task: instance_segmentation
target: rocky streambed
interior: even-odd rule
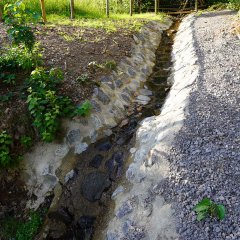
[[[55,190],[55,197],[49,211],[48,216],[42,231],[37,237],[37,239],[80,239],[84,240],[91,239],[106,239],[106,234],[103,230],[107,228],[108,222],[114,211],[114,200],[116,196],[130,188],[129,184],[125,178],[125,174],[131,162],[130,158],[131,152],[134,153],[135,135],[136,131],[139,126],[139,122],[143,119],[154,115],[158,115],[171,86],[169,78],[171,72],[172,60],[171,56],[173,40],[178,26],[178,21],[171,28],[163,32],[161,41],[156,51],[156,56],[155,65],[152,72],[140,92],[141,93],[126,110],[126,118],[122,120],[118,126],[107,131],[107,136],[96,142],[89,145],[87,149],[80,154],[76,154],[73,149],[66,155],[64,160],[67,164],[74,163],[74,168],[67,175],[60,173],[64,166],[57,172],[57,176],[60,180],[60,192],[56,186]],[[124,216],[129,210],[128,207],[117,212],[120,218]]]

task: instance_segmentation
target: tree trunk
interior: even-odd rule
[[[108,18],[109,16],[109,0],[106,0],[106,14]]]
[[[73,19],[75,18],[74,3],[74,0],[70,0],[70,10],[71,14],[70,18]]]
[[[40,0],[41,7],[42,13],[42,18],[45,24],[47,21],[46,16],[46,12],[45,7],[44,0]]]
[[[139,15],[141,12],[141,10],[142,0],[138,0],[138,9]]]
[[[3,20],[3,11],[4,5],[3,7],[2,3],[0,3],[0,22],[4,21]]]

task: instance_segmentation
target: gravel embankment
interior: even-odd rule
[[[176,209],[177,229],[180,240],[225,240],[229,239],[240,240],[240,39],[230,31],[235,12],[226,11],[221,12],[203,14],[197,17],[193,25],[194,31],[195,45],[200,66],[200,75],[198,79],[194,84],[189,99],[188,113],[183,127],[176,137],[170,156],[170,161],[171,175],[167,184],[164,194],[169,201],[175,200],[174,208]],[[225,219],[220,222],[215,219],[207,219],[206,221],[198,222],[192,207],[204,197],[209,197],[217,203],[225,205],[227,213]]]

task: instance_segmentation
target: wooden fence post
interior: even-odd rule
[[[142,0],[138,0],[138,11],[140,15],[141,11],[141,9],[142,5],[141,7],[142,3]]]
[[[198,12],[198,0],[195,0],[195,12]]]
[[[108,18],[109,16],[109,0],[106,0],[106,14]]]
[[[45,7],[44,0],[40,0],[42,15],[42,17],[45,24],[47,21],[46,16],[46,12]]]
[[[155,0],[155,14],[159,13],[158,12],[158,0]]]
[[[71,14],[70,18],[73,19],[75,18],[74,3],[74,0],[70,0],[70,10]]]
[[[134,15],[133,14],[133,0],[130,0],[130,16]]]

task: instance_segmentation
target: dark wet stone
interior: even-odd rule
[[[91,99],[91,104],[93,108],[96,112],[101,112],[101,107],[96,101],[92,100]]]
[[[132,77],[136,76],[136,72],[131,68],[128,68],[128,74]]]
[[[73,220],[73,218],[72,214],[70,214],[67,208],[61,207],[57,210],[49,213],[48,216],[50,218],[52,218],[58,221],[60,221],[66,224],[70,224]]]
[[[73,143],[81,140],[80,130],[78,128],[77,130],[73,130],[69,131],[68,135],[67,136],[67,140],[70,145],[74,144]]]
[[[102,83],[107,82],[111,81],[111,78],[109,76],[104,76],[100,78],[100,82],[104,82]]]
[[[132,101],[131,100],[127,95],[122,93],[121,96],[124,101],[128,102]]]
[[[111,183],[109,179],[108,175],[100,172],[93,172],[89,174],[88,174],[83,181],[82,184],[81,188],[83,197],[91,202],[92,202],[99,200],[101,197],[103,192],[110,187]]]
[[[92,167],[97,168],[99,168],[101,164],[104,157],[102,155],[98,154],[99,155],[94,156],[89,165]]]
[[[115,85],[111,82],[106,82],[105,84],[113,90],[115,89]]]
[[[116,87],[118,87],[118,88],[122,86],[123,84],[123,82],[122,81],[118,79],[118,80],[115,81]]]
[[[96,219],[96,217],[90,216],[81,216],[77,222],[77,224],[79,227],[84,229],[91,228],[93,227],[95,219]]]
[[[117,161],[117,163],[122,165],[123,163],[123,156],[124,156],[123,152],[118,152],[114,153],[112,158],[113,158],[116,163]]]
[[[76,224],[72,227],[74,234],[74,239],[79,240],[88,240],[92,239],[93,234],[94,230],[93,223],[94,225],[95,217],[87,216],[83,216],[79,218]],[[67,238],[65,239],[67,240]]]
[[[132,137],[132,133],[129,134],[124,136],[123,136],[117,139],[116,143],[119,145],[124,145],[128,143],[131,139]]]
[[[97,92],[97,96],[98,100],[102,102],[102,103],[106,105],[107,104],[110,102],[110,98],[100,89],[98,88]]]
[[[112,146],[110,142],[108,141],[106,142],[104,142],[98,145],[97,148],[99,151],[106,151],[110,150]]]
[[[128,88],[124,88],[123,91],[124,94],[129,96],[130,97],[131,96],[131,92]]]
[[[123,153],[121,152],[117,153],[114,153],[112,157],[107,161],[106,160],[105,166],[108,171],[109,177],[112,181],[114,181],[119,177],[122,175],[123,167]]]

